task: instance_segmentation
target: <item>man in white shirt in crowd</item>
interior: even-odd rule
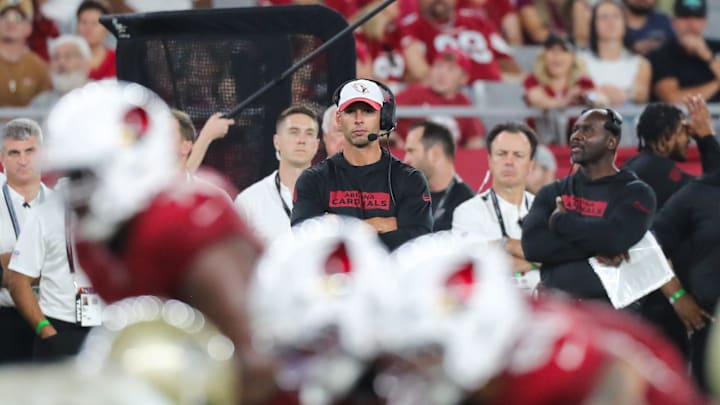
[[[536,287],[540,280],[537,264],[526,261],[520,244],[522,219],[527,215],[535,195],[525,191],[527,178],[534,165],[534,156],[537,146],[537,138],[533,130],[523,123],[509,122],[495,126],[487,136],[489,170],[492,177],[492,185],[489,189],[458,206],[454,213],[452,229],[465,234],[479,235],[488,241],[499,241],[512,257],[516,282],[524,290],[531,291]]]
[[[279,168],[268,176],[245,189],[237,196],[235,203],[239,211],[262,239],[267,242],[271,242],[290,230],[290,219],[293,206],[293,191],[297,179],[303,171],[310,166],[319,146],[319,131],[317,117],[312,110],[304,106],[291,106],[280,114],[276,122],[276,133],[273,137],[273,142],[279,162]]]
[[[406,138],[404,162],[421,171],[427,177],[432,200],[433,232],[451,229],[454,211],[460,204],[473,197],[474,192],[456,173],[454,164],[455,150],[455,142],[447,127],[430,121],[423,121],[412,124]]]
[[[6,270],[18,236],[30,211],[34,210],[47,197],[49,190],[41,181],[39,165],[39,153],[42,143],[42,132],[40,126],[30,119],[19,118],[8,122],[2,131],[0,155],[0,160],[3,164],[6,178],[2,182],[3,201],[0,205],[0,262],[2,269]],[[27,361],[31,359],[32,351],[33,331],[16,308],[8,290],[3,287],[0,291],[0,358],[0,364]],[[2,277],[2,286],[7,287],[7,276]]]
[[[17,241],[7,270],[8,288],[19,311],[37,335],[33,342],[33,361],[50,361],[77,354],[91,326],[100,325],[101,310],[99,298],[93,293],[89,282],[73,256],[73,249],[69,241],[71,237],[70,226],[66,224],[69,214],[65,209],[58,191],[29,216]],[[38,296],[31,289],[33,280],[40,278]]]

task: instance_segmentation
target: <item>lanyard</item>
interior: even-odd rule
[[[490,194],[501,232],[503,238],[510,238],[506,230],[503,217],[495,191],[491,187]],[[529,209],[528,203],[527,199],[523,193],[523,198],[525,202],[526,209],[530,210]]]
[[[66,252],[69,268],[71,273],[74,274],[75,272],[74,260],[73,243],[72,236],[73,238],[72,228],[71,230],[72,225],[71,221],[72,217],[71,212],[69,208],[65,208],[65,225],[64,223],[65,231],[65,238]]]
[[[288,218],[291,218],[291,211],[287,204],[282,196],[281,190],[281,186],[279,174],[279,170],[278,172],[276,172],[275,180],[275,184],[278,195],[281,202],[284,210]]]
[[[2,191],[4,199],[15,235],[16,239],[18,238],[20,231],[20,227],[14,207],[10,194],[9,189],[7,182],[2,186]],[[38,201],[40,203],[44,200],[44,196],[42,187],[41,186]]]
[[[444,207],[451,192],[453,188],[457,182],[457,178],[454,177],[440,200],[437,205],[435,211],[432,218],[436,221],[443,215],[445,211]]]

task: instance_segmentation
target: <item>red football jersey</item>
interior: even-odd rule
[[[400,28],[401,34],[401,43],[404,48],[414,41],[419,41],[425,45],[425,57],[428,64],[433,62],[437,53],[449,47],[463,50],[472,63],[471,82],[477,80],[490,80],[497,81],[501,80],[501,72],[498,59],[512,57],[512,50],[499,33],[494,23],[481,12],[469,9],[456,10],[455,21],[453,25],[443,25],[428,21],[419,13],[410,14],[401,20]]]
[[[533,303],[530,323],[513,352],[510,364],[497,383],[491,403],[507,405],[519,404],[532,405],[567,405],[584,403],[598,388],[610,364],[620,359],[630,364],[635,372],[645,381],[644,400],[649,404],[669,405],[674,404],[701,404],[706,403],[687,376],[687,370],[679,353],[653,330],[633,317],[601,304],[573,304],[552,300]]]
[[[472,106],[472,101],[463,93],[459,93],[451,99],[443,97],[432,91],[429,87],[419,84],[415,84],[409,86],[405,89],[396,95],[396,101],[398,106],[415,106],[430,105],[447,106],[451,105],[464,106]],[[485,129],[482,123],[479,119],[470,117],[462,117],[454,118],[450,117],[457,125],[459,132],[459,139],[457,140],[460,145],[465,145],[468,140],[476,135],[485,135]],[[398,121],[397,130],[402,139],[405,139],[410,126],[414,121],[418,121],[425,118],[406,118]]]
[[[367,52],[368,59],[372,66],[373,77],[379,80],[386,84],[403,82],[406,71],[406,64],[400,44],[399,30],[395,29],[391,29],[386,34],[384,41],[377,41],[367,38],[364,33],[360,32],[356,33],[355,37],[357,43],[362,45]]]
[[[125,241],[126,245],[120,257],[112,253],[104,243],[78,240],[76,244],[78,260],[94,287],[103,299],[110,302],[132,296],[145,295],[155,295],[173,298],[193,260],[206,248],[215,243],[233,238],[240,238],[250,242],[260,250],[260,244],[237,213],[230,199],[215,187],[210,187],[200,182],[178,182],[166,191],[155,197],[147,208],[130,220]]]

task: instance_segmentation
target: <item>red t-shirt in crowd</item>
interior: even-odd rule
[[[431,90],[428,86],[420,84],[412,84],[396,95],[396,103],[400,106],[415,106],[430,105],[447,106],[451,105],[462,106],[472,106],[472,101],[463,93],[459,93],[450,99],[444,97]],[[476,136],[485,134],[485,129],[481,121],[476,118],[466,117],[458,118],[446,117],[457,122],[460,137],[457,141],[459,145],[465,145],[469,139]],[[397,131],[404,141],[410,126],[413,122],[434,117],[428,117],[410,118],[398,120]]]
[[[90,71],[89,78],[92,80],[99,80],[116,77],[116,54],[114,50],[110,49],[106,49],[106,54],[104,59],[98,67]]]
[[[386,84],[403,82],[406,71],[406,65],[400,44],[399,30],[392,28],[387,33],[383,42],[368,39],[363,32],[356,33],[355,37],[358,45],[358,49],[364,49],[365,55],[358,54],[358,59],[372,64],[372,71],[375,78]]]
[[[527,94],[529,90],[533,88],[541,85],[537,78],[533,73],[524,80],[523,84],[525,91],[525,100],[527,104]],[[577,84],[582,90],[587,91],[591,90],[595,88],[593,81],[587,76],[581,76],[578,81]],[[556,97],[567,93],[570,90],[565,88],[562,94],[558,94],[555,90],[548,85],[542,85],[542,87],[546,94],[551,97]]]
[[[460,9],[465,8],[473,8],[486,13],[489,19],[496,23],[500,27],[500,23],[505,16],[515,11],[515,6],[508,0],[487,0],[481,7],[474,6],[472,0],[458,0],[456,8]]]
[[[125,249],[120,257],[116,255],[103,243],[79,240],[76,245],[78,259],[94,287],[103,299],[110,302],[133,296],[144,295],[156,295],[171,298],[175,297],[193,261],[207,248],[217,243],[234,238],[238,238],[249,241],[260,250],[260,244],[237,213],[230,199],[220,190],[203,182],[179,182],[153,199],[147,208],[130,220]]]
[[[419,41],[425,45],[425,57],[428,64],[432,63],[437,53],[442,51],[449,46],[464,51],[472,63],[472,69],[470,73],[470,81],[483,80],[499,81],[502,77],[498,59],[505,58],[512,58],[512,50],[498,31],[494,23],[486,17],[483,12],[468,9],[456,10],[454,26],[446,26],[429,21],[418,13],[410,14],[400,21],[401,44],[404,48],[414,41]]]

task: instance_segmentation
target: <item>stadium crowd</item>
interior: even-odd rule
[[[234,345],[233,392],[243,403],[612,404],[706,404],[720,383],[713,357],[715,313],[720,298],[718,194],[720,155],[711,109],[720,99],[720,40],[704,38],[717,4],[704,0],[397,0],[354,32],[357,78],[338,86],[326,111],[294,103],[277,116],[272,140],[278,169],[240,192],[199,168],[210,145],[227,134],[236,121],[216,112],[198,129],[186,112],[174,110],[145,87],[116,81],[116,53],[99,17],[112,13],[154,10],[155,2],[120,0],[0,0],[0,108],[36,109],[49,114],[36,121],[20,115],[0,124],[0,161],[4,170],[0,216],[0,365],[41,364],[81,354],[85,340],[114,321],[105,304],[148,294],[182,301],[202,312]],[[545,117],[534,116],[490,125],[479,117],[457,117],[435,114],[397,119],[397,109],[408,106],[478,106],[493,102],[492,87],[516,96],[515,105],[552,112],[581,107],[560,133]],[[480,149],[489,166],[477,194],[455,162],[459,150]],[[640,107],[633,136],[638,151],[621,166],[616,158],[627,135],[619,108]],[[322,3],[353,22],[381,1],[332,0]],[[552,144],[564,144],[571,162],[569,172],[560,171]],[[697,178],[679,168],[692,149],[700,158]],[[264,0],[258,5],[316,4],[305,0]],[[213,1],[182,1],[182,8],[211,8]]]

